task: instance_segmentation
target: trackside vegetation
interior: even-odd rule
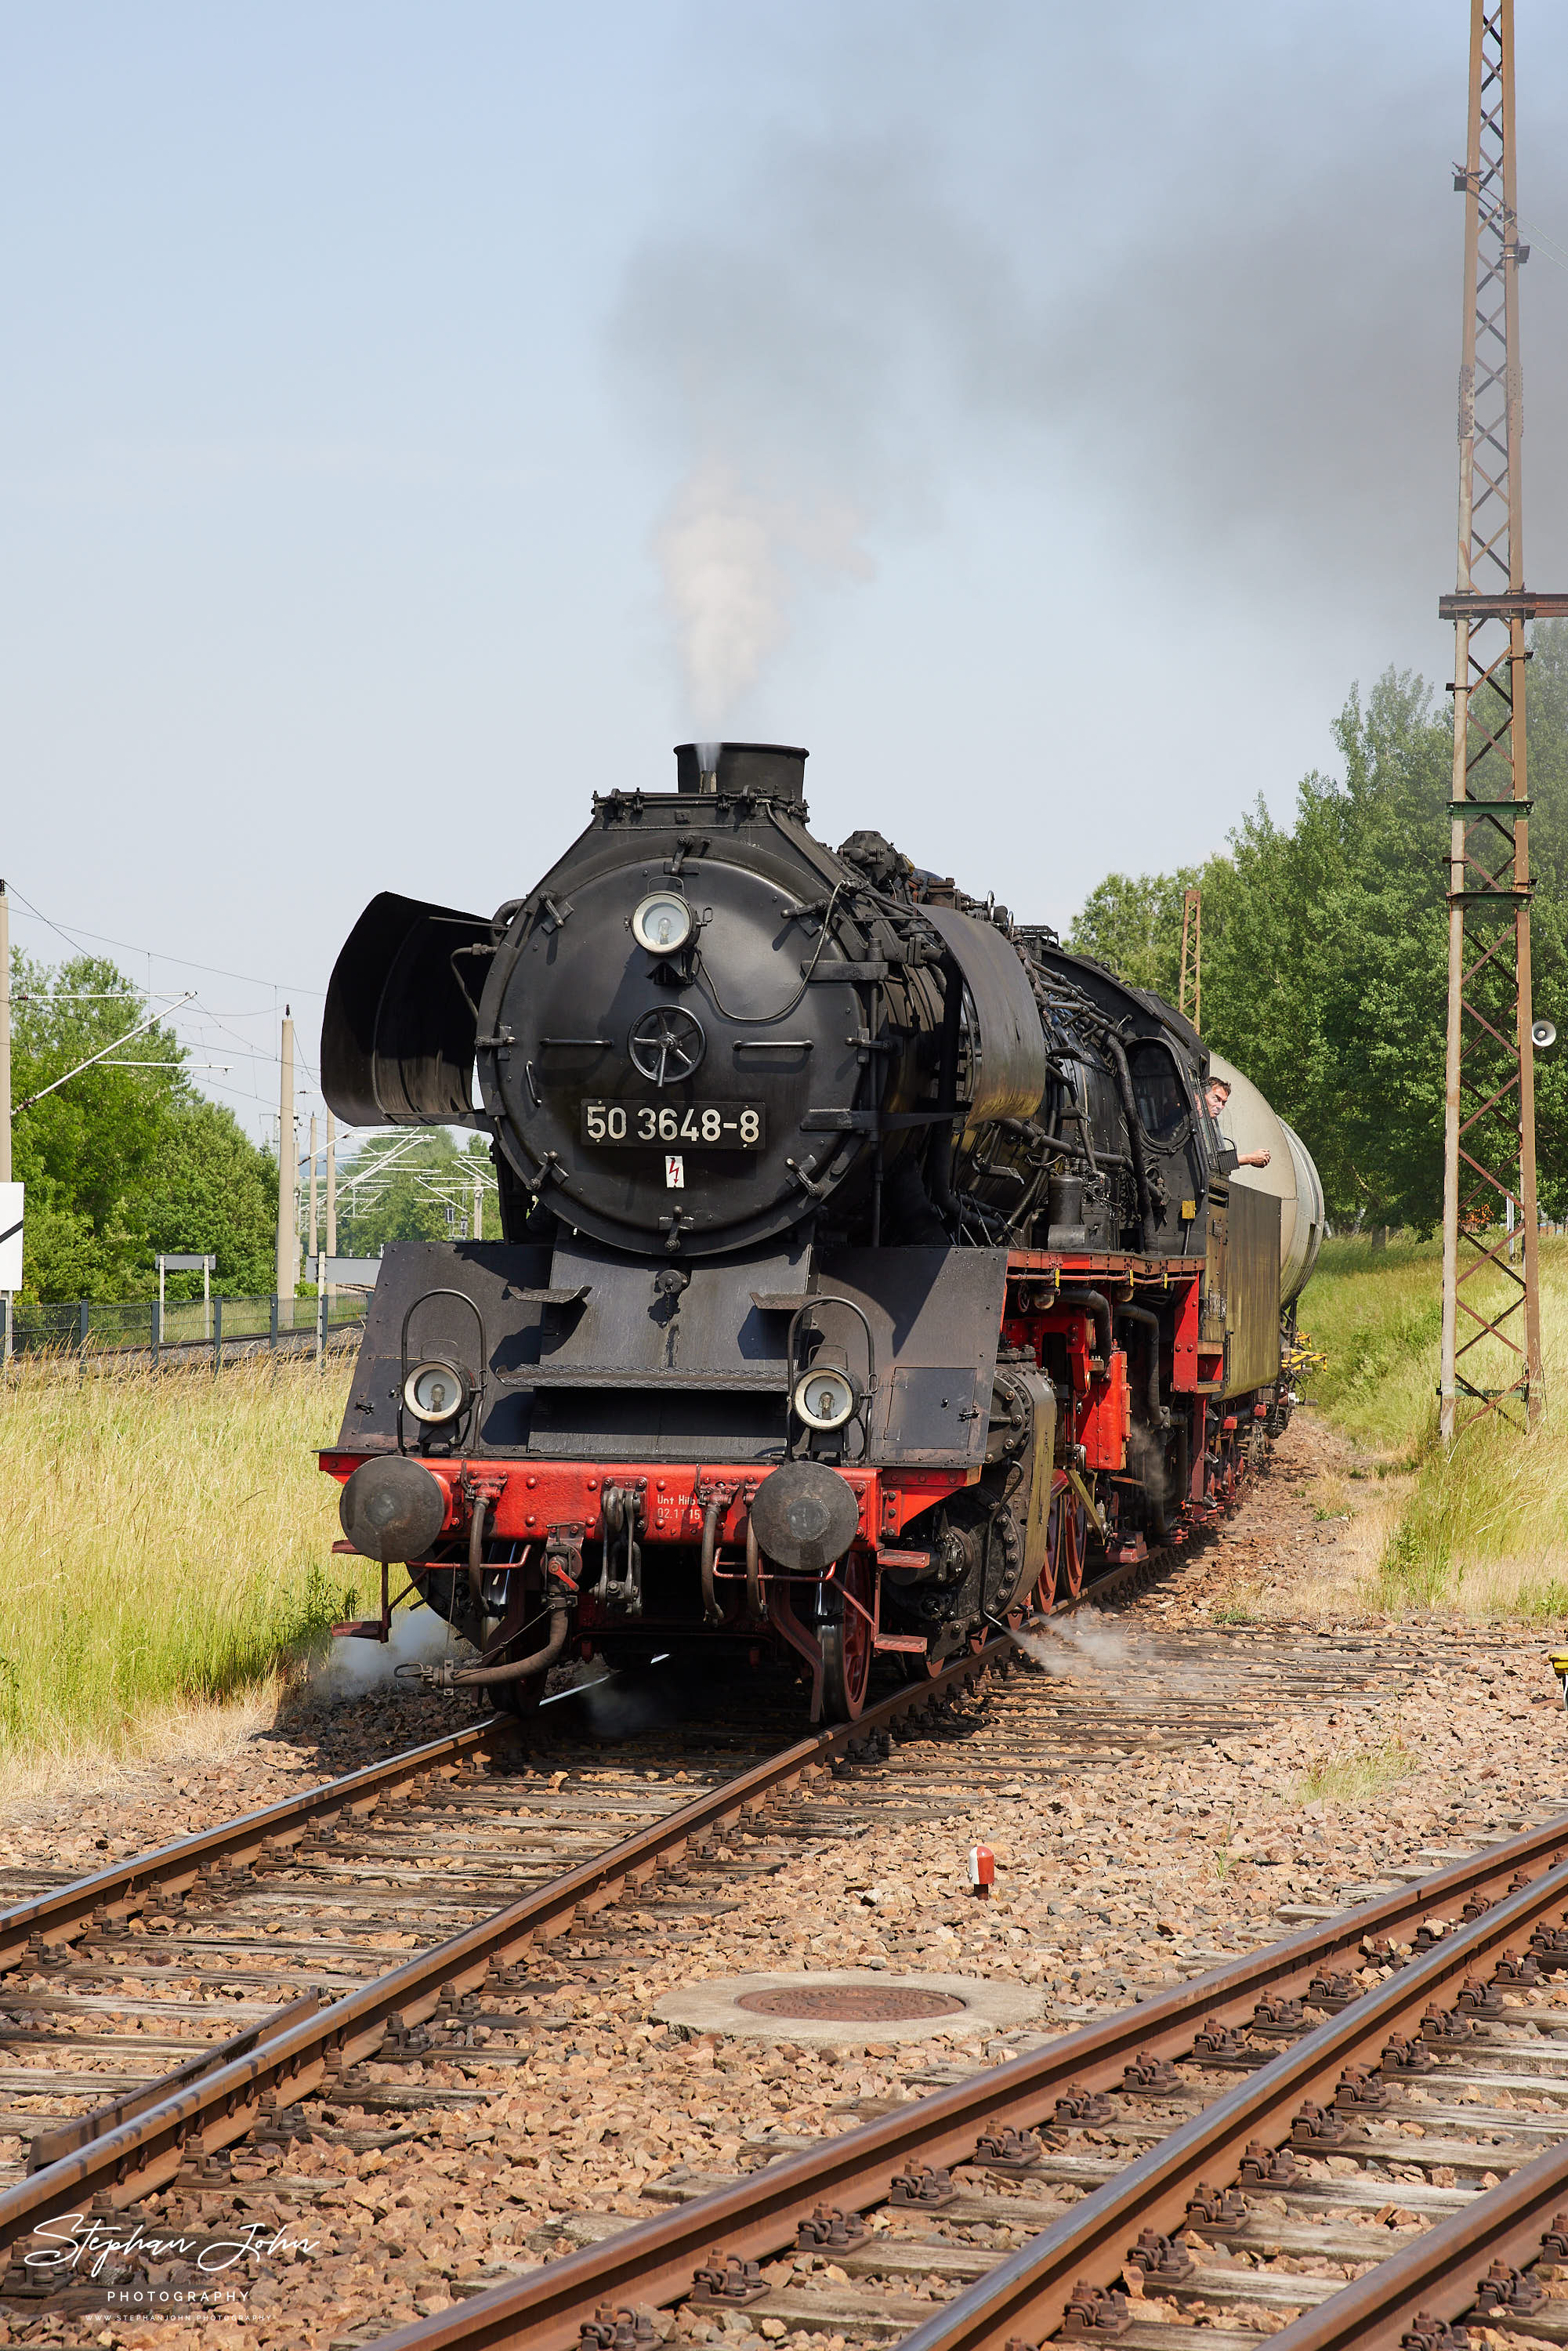
[[[13,1174],[27,1186],[23,1300],[135,1300],[155,1296],[157,1251],[215,1254],[217,1287],[232,1296],[270,1293],[276,1279],[277,1160],[254,1145],[230,1111],[199,1094],[183,1070],[184,1051],[171,1027],[156,1022],[122,1050],[57,1085],[57,1081],[125,1036],[152,1008],[140,990],[107,958],[79,956],[50,968],[13,952]],[[171,1277],[170,1296],[201,1295],[200,1275]]]
[[[323,1639],[332,1619],[371,1606],[373,1569],[330,1552],[338,1529],[333,1489],[315,1466],[314,1447],[335,1437],[346,1395],[347,1366],[259,1358],[225,1371],[76,1374],[47,1361],[18,1361],[6,1379],[0,1467],[0,1753],[18,1758],[134,1751],[140,1726],[161,1710],[225,1699],[285,1672]]]
[[[1568,1618],[1568,1238],[1543,1235],[1540,1247],[1542,1324],[1549,1410],[1534,1433],[1523,1437],[1490,1418],[1463,1434],[1448,1457],[1437,1437],[1437,1400],[1440,1329],[1440,1243],[1396,1233],[1385,1249],[1361,1236],[1328,1241],[1301,1304],[1301,1322],[1330,1359],[1309,1390],[1312,1400],[1362,1452],[1356,1499],[1375,1506],[1360,1572],[1363,1599],[1398,1615],[1427,1609],[1542,1622]]]
[[[1207,864],[1159,875],[1112,873],[1085,900],[1068,943],[1175,1001],[1178,990],[1183,890],[1202,888],[1202,1030],[1207,1041],[1243,1069],[1299,1132],[1318,1163],[1333,1227],[1393,1225],[1429,1233],[1440,1220],[1447,969],[1447,804],[1451,785],[1452,723],[1443,699],[1417,676],[1389,672],[1363,697],[1354,691],[1333,728],[1340,772],[1302,778],[1290,822],[1278,821],[1260,799]],[[1568,1213],[1568,623],[1541,623],[1530,678],[1531,862],[1538,882],[1531,919],[1535,1008],[1563,1030],[1564,1046],[1537,1061],[1537,1135],[1542,1209],[1555,1219]]]

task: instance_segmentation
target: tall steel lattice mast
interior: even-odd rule
[[[1539,1321],[1525,696],[1526,622],[1538,614],[1568,612],[1568,597],[1530,594],[1523,583],[1517,271],[1529,251],[1519,243],[1515,194],[1513,0],[1472,0],[1468,158],[1454,181],[1466,198],[1463,350],[1459,392],[1459,495],[1457,592],[1438,605],[1456,628],[1450,865],[1440,1425],[1445,1444],[1488,1413],[1521,1426],[1533,1426],[1545,1404]]]
[[[1184,894],[1180,974],[1178,985],[1178,1009],[1183,1016],[1189,1019],[1194,1029],[1201,1029],[1201,891],[1197,888],[1187,888]]]

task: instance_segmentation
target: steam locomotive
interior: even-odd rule
[[[1316,1254],[1322,1196],[1301,1143],[1172,1008],[861,831],[832,852],[808,830],[802,749],[729,743],[678,747],[675,791],[596,795],[588,829],[533,891],[486,917],[382,893],[363,913],[335,966],[321,1039],[324,1092],[340,1117],[355,1124],[467,1124],[491,1136],[504,1240],[400,1244],[385,1251],[338,1445],[319,1458],[338,1481],[346,1547],[382,1562],[382,1615],[341,1631],[387,1636],[391,1565],[481,1652],[469,1667],[430,1669],[526,1710],[561,1659],[706,1653],[722,1665],[782,1653],[809,1686],[811,1719],[858,1717],[878,1658],[911,1676],[934,1672],[995,1625],[1079,1593],[1090,1563],[1134,1562],[1228,1507],[1254,1440],[1289,1415],[1281,1337]],[[1209,1071],[1233,1079],[1228,1142],[1205,1106]],[[1236,1176],[1239,1145],[1271,1149],[1256,1181]]]

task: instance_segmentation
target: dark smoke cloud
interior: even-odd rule
[[[1178,591],[1239,595],[1309,629],[1327,600],[1383,627],[1374,657],[1407,646],[1452,576],[1461,208],[1447,168],[1463,146],[1465,10],[1447,26],[1427,9],[1200,9],[1001,13],[977,51],[940,12],[924,12],[891,77],[876,71],[895,25],[882,11],[852,11],[790,66],[811,76],[813,121],[709,146],[698,214],[650,237],[631,275],[614,339],[622,382],[669,453],[673,487],[655,540],[694,721],[719,732],[787,638],[803,592],[870,579],[903,537],[936,526],[965,477],[1027,475]],[[1568,275],[1542,250],[1524,287],[1531,577],[1568,569],[1559,444],[1568,386]],[[1551,131],[1568,42],[1544,8],[1521,6],[1521,214],[1568,248],[1568,174]]]

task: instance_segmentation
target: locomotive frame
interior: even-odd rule
[[[382,1614],[341,1632],[386,1637],[391,1564],[481,1650],[477,1666],[431,1670],[527,1708],[565,1656],[704,1653],[742,1667],[768,1649],[794,1659],[813,1716],[858,1717],[879,1656],[915,1675],[935,1670],[994,1625],[1079,1593],[1092,1557],[1129,1563],[1230,1507],[1255,1438],[1282,1427],[1292,1400],[1281,1372],[1281,1199],[1230,1176],[1235,1158],[1205,1107],[1206,1048],[1179,1013],[862,833],[831,852],[806,829],[801,753],[768,746],[682,747],[676,794],[614,793],[538,889],[489,920],[386,895],[372,902],[338,961],[322,1041],[327,1099],[353,1123],[464,1123],[489,1131],[502,1191],[503,1242],[399,1244],[385,1253],[339,1444],[319,1458],[340,1485],[345,1544],[382,1562]]]

